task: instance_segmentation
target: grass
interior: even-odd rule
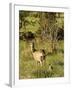
[[[63,41],[59,41],[58,44],[58,52],[53,54],[50,54],[46,56],[45,62],[43,66],[41,66],[35,62],[35,60],[33,58],[30,48],[29,43],[21,40],[19,42],[19,77],[20,79],[24,79],[39,78],[43,78],[58,77],[63,77],[64,75],[64,52],[63,51],[64,47],[62,46],[64,46]],[[37,41],[35,45],[35,48],[38,50],[42,48],[45,48],[47,54],[48,50],[49,52],[50,47],[49,43],[46,41],[44,41],[40,42],[42,41]],[[50,63],[53,67],[53,70],[51,71],[48,70],[49,65]]]

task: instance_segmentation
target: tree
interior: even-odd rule
[[[28,11],[24,11],[20,10],[19,13],[19,28],[25,28],[25,24],[26,22],[25,18],[28,16],[30,12]]]
[[[48,26],[49,30],[48,28],[49,32],[49,40],[50,38],[52,52],[55,52],[57,48],[56,49],[57,45],[57,37],[58,25],[56,19],[56,13],[54,12],[49,12],[51,13],[46,13],[46,17],[48,21]]]

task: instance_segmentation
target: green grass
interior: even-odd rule
[[[33,58],[30,48],[29,43],[21,40],[19,42],[19,77],[20,79],[24,79],[39,78],[46,78],[50,77],[48,78],[53,77],[63,77],[64,75],[64,53],[62,52],[64,48],[64,46],[63,41],[59,41],[58,44],[58,49],[57,53],[47,55],[45,61],[44,65],[42,66],[41,66],[35,62],[35,60]],[[49,50],[50,46],[48,42],[46,41],[44,41],[40,42],[42,41],[37,41],[35,45],[35,48],[38,50],[42,48],[45,48],[46,52],[46,54]],[[49,64],[52,64],[53,68],[53,70],[51,72],[48,70]]]

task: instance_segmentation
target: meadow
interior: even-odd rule
[[[41,67],[40,64],[37,64],[34,59],[32,55],[31,48],[30,50],[29,42],[28,42],[21,40],[19,42],[19,79],[29,79],[33,78],[31,79],[36,78],[46,78],[59,77],[63,77],[64,75],[64,41],[62,40],[58,41],[57,46],[58,46],[57,48],[57,52],[55,53],[51,53],[47,54],[46,59],[45,57],[45,62]],[[45,41],[40,41],[38,38],[35,44],[35,48],[38,50],[42,49],[43,48],[44,48],[46,53],[50,52],[50,48],[51,46],[49,42],[44,40]],[[49,66],[49,64],[51,64],[53,68],[52,72],[51,70],[50,72],[48,68]]]

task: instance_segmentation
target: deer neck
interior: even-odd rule
[[[34,52],[35,51],[34,44],[33,42],[31,45],[31,51]]]

